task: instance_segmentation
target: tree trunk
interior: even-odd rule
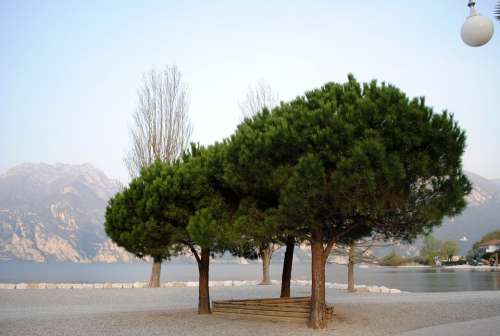
[[[262,268],[263,272],[262,279],[260,285],[271,285],[270,272],[270,265],[272,254],[272,244],[269,245],[269,246],[260,250],[260,256],[262,260]]]
[[[354,264],[355,250],[355,246],[354,242],[352,242],[349,247],[348,264],[348,278],[347,282],[348,284],[347,291],[349,292],[353,292],[355,291],[354,282]]]
[[[153,261],[152,270],[149,283],[148,286],[150,288],[156,288],[160,287],[160,280],[161,268],[162,258],[160,257],[153,257]]]
[[[295,237],[288,237],[286,244],[286,249],[284,258],[282,276],[281,291],[280,298],[290,298],[290,284],[292,272],[293,259],[295,243]]]
[[[323,244],[323,234],[321,229],[316,228],[311,231],[311,244],[312,264],[311,268],[312,274],[311,301],[312,306],[309,321],[309,327],[316,329],[321,329],[326,327],[325,314],[325,263],[326,259],[323,255],[324,251]]]
[[[199,275],[199,295],[198,314],[211,314],[209,291],[209,271],[210,253],[210,249],[201,249],[201,255],[199,263],[198,261]]]

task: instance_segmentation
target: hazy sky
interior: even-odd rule
[[[175,63],[181,69],[190,92],[190,115],[194,125],[193,141],[209,144],[230,135],[240,119],[238,104],[249,86],[264,78],[278,93],[284,101],[331,81],[344,81],[351,71],[359,80],[366,81],[374,78],[395,84],[411,96],[426,96],[427,102],[437,110],[447,109],[454,114],[468,135],[468,147],[464,162],[465,168],[490,178],[500,178],[500,86],[500,24],[495,22],[496,36],[483,48],[469,48],[460,40],[460,29],[467,13],[466,0],[370,1],[160,1],[38,1],[0,0],[0,172],[22,162],[75,163],[89,162],[102,169],[110,176],[126,181],[128,177],[122,158],[129,144],[129,130],[137,101],[136,91],[143,72]],[[494,0],[478,0],[478,10],[493,18]]]

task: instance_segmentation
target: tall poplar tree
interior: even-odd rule
[[[149,166],[158,160],[171,163],[178,159],[189,144],[192,128],[188,113],[189,103],[187,87],[183,81],[181,71],[174,65],[159,71],[152,69],[143,75],[143,80],[137,92],[138,96],[138,106],[133,116],[133,125],[130,131],[131,139],[131,146],[124,159],[131,178],[138,177],[142,169]],[[153,256],[152,274],[149,287],[159,287],[162,256]]]

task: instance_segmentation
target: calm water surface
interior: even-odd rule
[[[356,284],[381,285],[406,291],[415,292],[468,291],[475,290],[500,290],[500,270],[443,270],[427,268],[398,268],[369,266],[371,267],[356,267],[355,276]],[[0,262],[0,283],[17,282],[76,282],[80,283],[107,282],[124,282],[147,281],[151,267],[148,263],[130,264],[88,264],[54,263],[10,262]],[[261,264],[242,265],[236,264],[215,264],[211,264],[210,275],[211,280],[260,280]],[[163,263],[161,281],[196,281],[198,276],[196,264],[189,264]],[[326,271],[327,282],[346,283],[346,266],[328,264]],[[294,263],[292,279],[310,280],[310,263]],[[271,265],[271,279],[281,279],[281,264],[276,263]]]

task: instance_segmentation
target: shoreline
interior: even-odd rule
[[[116,282],[93,283],[56,283],[34,282],[27,283],[22,282],[20,283],[0,283],[0,289],[9,290],[40,289],[142,289],[147,288],[148,282],[143,282],[115,283]],[[270,285],[260,285],[259,281],[247,280],[240,281],[232,280],[226,280],[224,281],[209,281],[209,287],[248,287],[253,286],[266,287],[276,285],[280,285],[282,281],[272,280]],[[394,294],[402,293],[401,289],[389,288],[384,286],[372,285],[355,285],[355,292]],[[187,281],[183,282],[177,281],[171,282],[164,282],[160,284],[160,288],[177,288],[198,287],[198,281]],[[347,290],[347,284],[326,282],[324,286],[328,289]],[[298,287],[311,287],[311,280],[291,280],[290,285]]]

